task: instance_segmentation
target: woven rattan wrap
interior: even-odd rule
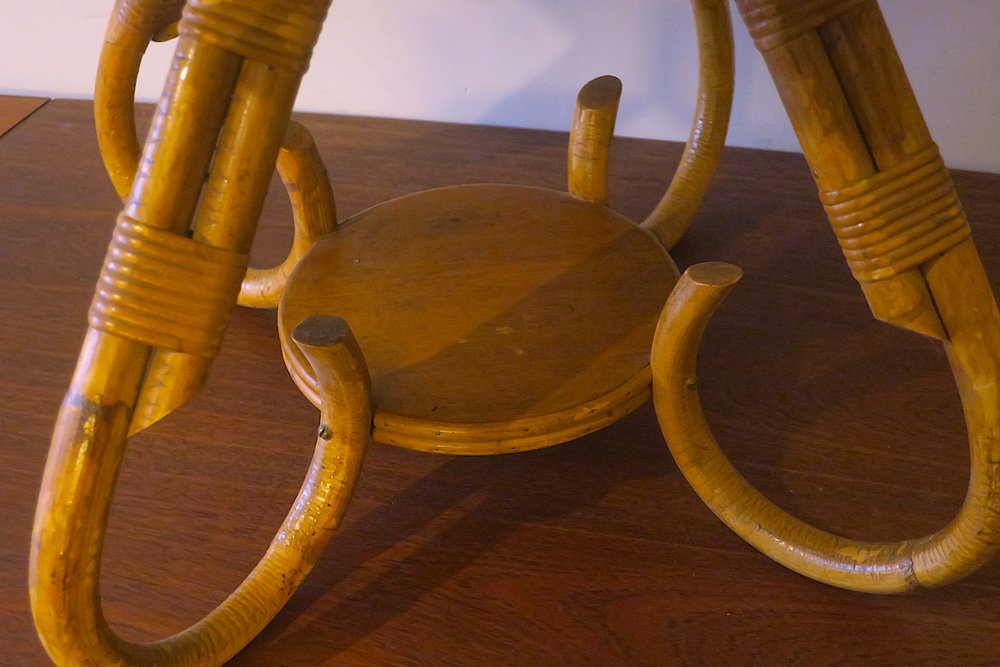
[[[868,0],[735,0],[758,50],[765,51],[773,49],[809,31],[819,27],[843,13],[862,4]]]
[[[859,281],[868,282],[894,276],[913,268],[947,251],[970,236],[968,224],[949,175],[938,152],[937,146],[933,144],[894,167],[841,189],[821,193],[821,197],[842,249],[855,276]]]
[[[120,22],[143,34],[152,34],[179,18],[184,4],[183,0],[119,0],[114,9]]]
[[[247,257],[159,229],[138,223],[122,215],[119,219],[107,253],[89,314],[90,326],[159,348],[210,357],[216,353],[247,266]]]
[[[306,70],[330,3],[329,0],[272,0],[252,3],[239,0],[192,0],[185,6],[179,33],[194,37],[250,59],[299,72]]]

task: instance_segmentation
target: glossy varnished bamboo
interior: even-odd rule
[[[649,393],[649,348],[657,316],[678,275],[676,266],[656,239],[627,218],[603,206],[543,188],[483,184],[440,188],[392,200],[345,220],[332,235],[320,240],[294,271],[278,308],[278,324],[286,366],[305,396],[318,405],[321,395],[306,360],[288,334],[310,313],[334,313],[352,322],[372,372],[376,441],[430,452],[477,455],[519,452],[562,443],[616,421],[646,401]]]
[[[437,457],[381,446],[371,447],[345,523],[299,591],[264,633],[233,661],[240,665],[419,664],[991,664],[1000,646],[1000,570],[996,562],[946,589],[903,599],[866,596],[821,586],[767,561],[723,527],[693,493],[670,460],[649,406],[607,430],[547,451],[485,459]],[[968,473],[964,424],[950,373],[937,343],[874,322],[832,239],[805,163],[800,156],[729,149],[696,223],[673,254],[681,267],[722,258],[742,266],[746,275],[706,332],[698,375],[705,411],[737,468],[781,507],[834,531],[870,541],[935,530],[962,502]],[[237,310],[206,390],[188,406],[136,437],[122,467],[105,549],[102,593],[110,624],[129,639],[152,639],[186,627],[220,601],[257,561],[299,488],[315,440],[316,412],[300,395],[283,368],[271,311]],[[0,449],[0,589],[0,664],[45,664],[28,612],[26,552],[47,439],[81,340],[86,312],[118,200],[100,167],[89,103],[54,101],[0,140],[0,297],[8,310],[0,332],[0,417],[6,445]],[[338,186],[338,209],[348,217],[387,198],[441,185],[489,181],[564,188],[566,135],[422,123],[314,116],[305,118]],[[681,153],[681,145],[620,139],[612,157],[611,188],[616,206],[631,218],[641,217],[662,195],[662,178]],[[985,264],[1000,266],[1000,176],[958,172],[955,177]],[[275,179],[252,260],[263,267],[282,261],[291,241],[291,213],[284,189]]]
[[[254,638],[295,592],[335,530],[351,498],[375,411],[392,444],[440,452],[500,453],[559,444],[617,420],[643,403],[650,379],[647,351],[654,313],[678,274],[663,246],[663,235],[682,232],[703,197],[724,137],[732,86],[732,38],[726,5],[720,0],[692,0],[700,47],[700,91],[687,155],[644,229],[605,208],[608,154],[618,95],[604,95],[598,131],[588,130],[585,93],[574,116],[569,165],[572,194],[496,185],[433,191],[385,203],[383,222],[413,221],[384,239],[362,236],[362,246],[386,247],[360,269],[379,275],[431,276],[430,301],[401,283],[373,284],[336,267],[360,264],[364,248],[350,246],[340,261],[320,261],[319,276],[306,277],[320,247],[297,260],[319,234],[335,231],[335,206],[326,171],[306,129],[290,122],[292,106],[331,1],[267,2],[117,0],[109,22],[96,85],[95,122],[105,166],[123,202],[97,283],[77,364],[56,420],[35,515],[29,559],[29,598],[39,639],[56,665],[206,666],[223,664]],[[204,387],[236,302],[261,307],[272,306],[288,279],[280,310],[282,350],[294,377],[322,412],[315,457],[298,495],[264,555],[232,593],[202,618],[178,632],[150,641],[129,641],[108,624],[101,597],[102,554],[110,508],[128,441],[182,407]],[[249,254],[275,164],[291,195],[296,232],[288,258],[272,270],[248,272]],[[360,319],[369,340],[391,342],[389,356],[408,365],[368,377],[366,355],[383,372],[383,358],[367,342],[363,351],[336,309],[354,320],[358,314],[326,283],[332,263],[337,279],[364,295],[362,311],[401,312],[400,297],[417,311],[407,320],[430,332],[428,349],[420,333],[393,340],[382,334],[389,322]],[[144,49],[151,39],[177,37],[174,56],[141,153],[131,97]],[[513,340],[526,368],[509,379],[519,393],[512,403],[492,379],[507,362],[490,354],[509,345],[475,335],[484,320],[482,290],[542,304],[519,309],[504,303],[511,324],[493,328],[501,335],[523,329],[535,335]],[[455,223],[485,232],[467,239],[445,263],[466,265],[481,247],[506,247],[515,261],[492,271],[488,261],[450,277],[427,251],[450,241]],[[470,291],[453,294],[453,304],[474,316],[461,325],[476,342],[456,360],[440,353],[466,341],[439,336],[451,323],[423,317],[429,311],[445,311],[437,299],[450,282]],[[606,306],[622,290],[592,290],[592,284],[613,288],[620,281],[646,283],[645,296],[634,292],[632,317],[609,318]],[[319,244],[342,247],[356,229],[379,231],[379,216],[362,214]],[[577,358],[558,351],[572,348],[552,332],[572,341],[628,341]],[[575,371],[549,372],[550,358],[595,366],[596,385]],[[446,360],[437,371],[415,364],[409,342]],[[581,179],[572,156],[585,144],[592,175]],[[549,247],[560,259],[539,258],[549,272],[533,275],[530,259]],[[429,409],[412,415],[409,394],[431,394]],[[441,447],[433,435],[461,430],[459,447]],[[413,263],[407,233],[431,242]],[[527,409],[561,394],[569,386],[569,397],[537,414]],[[571,267],[589,263],[613,275],[575,273]],[[661,212],[671,200],[680,215],[668,223]],[[427,376],[414,385],[391,380],[413,374]],[[534,239],[531,232],[548,224],[554,232]],[[455,390],[449,397],[433,395],[451,382]],[[308,307],[288,321],[292,303]],[[469,397],[472,387],[486,387],[485,397]],[[457,204],[449,193],[470,194]],[[612,324],[608,333],[589,324]],[[467,447],[472,423],[479,428]],[[387,250],[406,246],[402,256]]]
[[[663,431],[680,468],[700,496],[726,524],[756,548],[791,569],[828,584],[864,592],[897,593],[947,585],[978,569],[1000,549],[1000,420],[996,387],[1000,371],[1000,313],[953,185],[927,129],[877,4],[872,0],[837,0],[811,5],[740,0],[740,11],[767,63],[799,139],[840,246],[876,317],[942,341],[961,399],[968,430],[970,467],[967,496],[953,517],[932,532],[881,540],[859,540],[831,531],[774,505],[735,469],[719,446],[700,408],[696,367],[699,342],[709,319],[738,276],[723,265],[696,267],[682,280],[664,310],[653,351],[654,401]]]
[[[171,66],[98,279],[77,366],[57,417],[39,496],[30,548],[29,593],[38,636],[57,665],[217,665],[238,652],[277,612],[311,568],[346,508],[369,436],[370,402],[365,364],[345,325],[333,326],[337,335],[306,335],[302,344],[326,393],[321,401],[324,424],[335,411],[346,419],[333,431],[320,429],[314,460],[291,509],[260,561],[224,601],[183,631],[151,641],[129,641],[109,627],[100,597],[101,560],[109,509],[128,439],[184,404],[203,385],[236,301],[271,174],[289,122],[292,104],[329,3],[319,0],[282,6],[277,3],[248,6],[193,0],[185,5]],[[115,62],[116,47],[129,39],[117,29],[143,26],[139,39],[166,29],[154,2],[120,0],[109,27],[104,62]]]

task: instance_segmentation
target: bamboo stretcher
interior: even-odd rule
[[[549,446],[587,434],[622,417],[652,396],[670,450],[697,493],[724,522],[764,554],[818,581],[860,591],[889,593],[948,584],[985,563],[998,548],[1000,318],[948,174],[926,127],[874,0],[740,0],[737,5],[775,80],[848,263],[877,318],[941,341],[954,370],[969,429],[972,464],[968,497],[957,517],[933,535],[898,542],[864,543],[833,535],[795,519],[763,497],[727,462],[698,405],[696,370],[697,345],[712,313],[742,273],[731,264],[697,264],[681,276],[667,253],[691,223],[711,178],[724,140],[733,87],[732,37],[725,0],[692,0],[700,50],[698,105],[684,156],[661,201],[644,221],[634,222],[608,208],[608,157],[621,87],[614,77],[597,78],[581,90],[570,133],[567,193],[500,185],[446,188],[387,202],[338,225],[333,189],[307,130],[289,118],[330,0],[118,0],[109,23],[94,97],[101,154],[123,203],[89,312],[89,329],[56,424],[39,500],[31,548],[30,593],[37,630],[52,659],[60,665],[202,665],[223,663],[254,638],[284,605],[320,556],[344,515],[368,444],[373,440],[435,453],[494,454]],[[115,482],[128,439],[178,408],[203,385],[235,304],[279,308],[279,336],[291,377],[321,412],[314,457],[298,496],[260,563],[222,604],[187,630],[157,642],[135,645],[116,636],[103,616],[98,589],[101,550]],[[287,261],[271,269],[250,269],[247,259],[269,179],[276,164],[292,201],[296,237]],[[143,149],[136,135],[132,97],[143,54],[150,40],[177,38],[175,57]],[[413,330],[412,314],[448,311],[477,325],[475,336]],[[513,394],[483,379],[500,362],[517,378]],[[456,261],[409,252],[420,242],[394,243],[404,229]],[[610,360],[589,376],[570,373],[591,357]],[[513,314],[542,327],[494,326]],[[383,294],[407,296],[377,309],[365,304]],[[461,280],[445,269],[473,256]],[[501,246],[519,265],[478,250]],[[635,289],[630,272],[641,271],[648,290]],[[566,346],[565,340],[595,341],[596,347]],[[566,303],[585,316],[565,317]],[[378,250],[361,262],[361,248]]]

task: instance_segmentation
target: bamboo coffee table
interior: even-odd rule
[[[692,0],[700,46],[699,103],[684,158],[662,200],[645,221],[634,222],[608,208],[606,169],[621,84],[612,77],[597,78],[581,90],[571,129],[567,192],[496,184],[442,188],[386,202],[337,224],[332,188],[306,129],[288,121],[294,98],[326,13],[328,0],[190,0],[118,0],[108,31],[95,98],[102,153],[124,203],[94,296],[79,364],[59,416],[39,501],[32,548],[31,597],[38,632],[57,664],[219,664],[235,654],[271,620],[313,566],[342,519],[369,441],[452,454],[498,454],[564,443],[617,420],[653,396],[662,429],[680,468],[711,509],[750,543],[788,567],[833,585],[862,591],[897,592],[949,583],[978,567],[1000,546],[998,396],[1000,318],[949,178],[927,132],[875,1],[738,1],[743,18],[764,55],[795,126],[840,243],[876,317],[943,341],[965,404],[972,445],[972,479],[968,499],[956,519],[936,534],[902,542],[865,544],[823,532],[787,515],[749,486],[719,450],[699,406],[696,349],[709,317],[742,272],[729,264],[697,264],[680,277],[668,251],[689,225],[705,192],[723,142],[732,94],[732,41],[725,0]],[[184,632],[151,644],[128,643],[111,632],[100,607],[98,572],[108,510],[127,439],[182,405],[203,384],[236,301],[251,306],[279,306],[278,329],[285,361],[297,386],[321,410],[314,457],[298,497],[258,566],[218,608]],[[247,258],[268,181],[276,162],[292,201],[297,234],[289,260],[271,270],[247,269]],[[178,36],[176,55],[144,150],[139,150],[130,98],[147,42]]]

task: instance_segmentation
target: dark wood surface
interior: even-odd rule
[[[1000,640],[1000,561],[948,589],[907,597],[874,597],[832,589],[785,571],[733,536],[698,500],[673,465],[648,406],[603,432],[552,449],[494,458],[448,458],[377,446],[369,453],[347,522],[299,593],[264,633],[233,661],[240,665],[565,665],[996,664]],[[935,530],[963,500],[968,457],[960,408],[942,352],[934,343],[872,321],[828,229],[802,156],[729,148],[700,216],[674,254],[681,268],[703,259],[741,263],[748,276],[713,321],[703,348],[700,376],[707,412],[737,466],[782,506],[831,530],[862,538],[894,539]],[[273,311],[238,310],[207,388],[193,403],[132,441],[119,484],[103,566],[103,597],[110,622],[128,638],[152,638],[183,628],[219,602],[257,560],[294,495],[310,454],[318,414],[294,389],[279,356]],[[28,611],[27,557],[33,509],[54,416],[75,362],[91,294],[118,205],[100,164],[88,102],[53,101],[0,139],[0,368],[0,665],[44,665]],[[566,135],[507,129],[305,115],[333,175],[341,218],[390,197],[448,183],[499,181],[563,188]],[[612,198],[620,211],[641,218],[659,197],[680,145],[624,139],[616,144]],[[1000,175],[956,173],[956,181],[989,272],[1000,278]],[[288,206],[275,186],[255,251],[256,263],[277,260],[289,246]]]
[[[0,136],[2,136],[20,122],[47,102],[47,98],[0,95]]]

